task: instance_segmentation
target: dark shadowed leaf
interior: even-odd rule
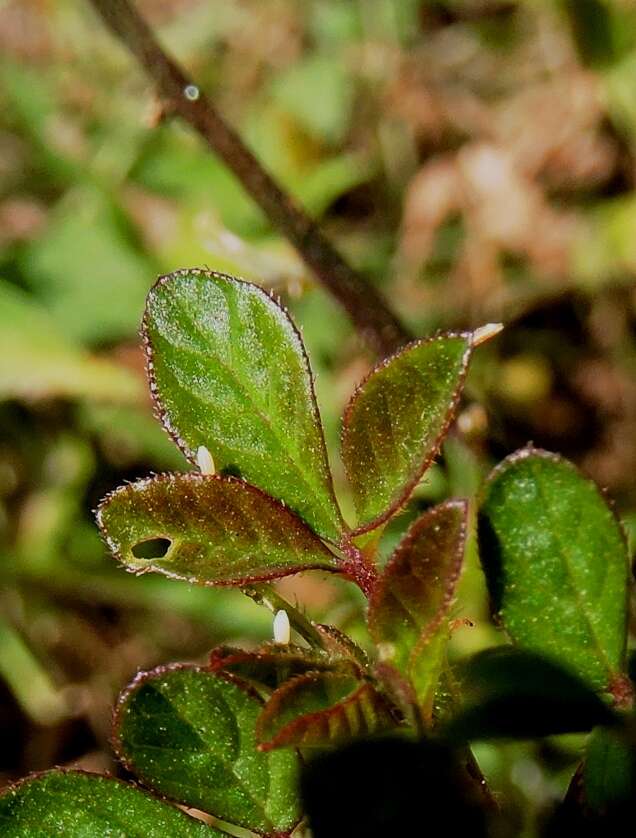
[[[358,532],[370,530],[390,517],[406,501],[435,456],[454,414],[465,377],[471,352],[471,333],[441,335],[433,339],[414,342],[378,365],[358,387],[345,411],[342,441],[342,456],[352,489],[359,520]]]
[[[532,738],[574,732],[588,731],[600,724],[610,725],[616,723],[616,716],[586,682],[547,659],[532,653],[510,647],[502,647],[481,652],[461,668],[460,675],[464,689],[465,705],[446,728],[446,736],[455,741],[502,738]]]
[[[339,540],[343,525],[333,490],[311,373],[300,336],[285,311],[259,287],[230,277],[202,270],[184,270],[160,279],[149,293],[143,324],[151,389],[164,425],[193,464],[200,445],[209,448],[218,471],[235,474],[289,505],[320,535],[332,541]]]
[[[112,836],[116,838],[137,838],[142,835],[148,838],[225,838],[226,834],[186,815],[183,811],[123,782],[103,776],[78,772],[52,771],[26,780],[8,789],[0,798],[0,834],[5,838],[51,838],[57,836],[68,838],[86,838],[94,836]]]
[[[237,648],[221,646],[212,651],[210,658],[210,669],[215,672],[226,671],[273,690],[289,679],[310,672],[337,670],[354,674],[360,674],[360,667],[349,659],[335,658],[320,651],[297,646],[268,643],[253,651],[247,651]]]
[[[571,463],[547,452],[528,447],[512,455],[495,469],[487,483],[481,508],[479,533],[480,551],[494,607],[510,637],[521,646],[566,662],[570,668],[599,688],[606,688],[624,666],[626,634],[628,566],[626,545],[618,523],[597,486],[579,473]]]
[[[412,679],[419,700],[424,703],[428,702],[436,681],[448,637],[448,617],[462,565],[467,530],[467,504],[463,501],[448,501],[428,511],[415,521],[389,561],[369,603],[368,622],[370,633],[378,648],[382,661],[396,667],[403,674]]]
[[[298,756],[290,749],[266,754],[259,752],[256,747],[255,724],[262,707],[262,700],[243,683],[229,675],[222,676],[194,666],[174,666],[140,674],[120,698],[115,719],[115,747],[124,764],[147,785],[173,800],[207,811],[227,821],[267,835],[291,830],[299,818],[297,790]]]
[[[366,736],[396,727],[396,718],[393,710],[387,702],[368,681],[362,681],[350,674],[327,672],[313,672],[293,678],[277,690],[268,701],[257,723],[257,736],[262,748],[268,750],[286,745],[295,745],[305,747],[322,747],[358,737]]]
[[[235,585],[278,577],[309,568],[337,569],[337,559],[303,522],[282,505],[255,488],[235,478],[191,473],[161,475],[121,487],[106,497],[98,509],[97,520],[112,551],[127,569],[137,572],[156,571],[168,576],[206,585]]]
[[[631,819],[636,813],[636,752],[633,744],[629,742],[622,731],[597,728],[590,737],[587,746],[583,772],[584,794],[587,806],[598,816],[629,807],[631,811]]]
[[[356,742],[332,753],[323,754],[311,760],[303,772],[302,791],[304,805],[309,817],[313,838],[345,838],[356,836],[367,838],[400,838],[408,836],[464,836],[472,838],[484,838],[488,834],[485,814],[465,772],[451,751],[439,744],[425,741],[416,743],[405,739],[385,738],[374,741]]]

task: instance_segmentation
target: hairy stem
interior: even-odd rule
[[[311,647],[325,650],[324,638],[315,627],[312,621],[305,616],[302,612],[277,593],[271,585],[264,583],[260,583],[243,589],[244,593],[259,604],[267,608],[274,614],[281,609],[286,611],[292,628],[304,638]]]
[[[165,113],[179,115],[202,136],[208,145],[229,167],[275,227],[291,242],[322,284],[345,309],[361,335],[371,348],[382,355],[388,355],[410,339],[410,335],[390,309],[378,291],[352,268],[325,237],[316,223],[267,172],[233,129],[228,126],[211,102],[162,48],[147,24],[128,0],[90,0],[91,4],[114,34],[123,42],[144,68],[153,82]]]

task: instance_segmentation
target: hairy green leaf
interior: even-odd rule
[[[356,675],[361,673],[360,667],[349,659],[336,658],[318,650],[308,649],[297,646],[268,643],[253,651],[247,651],[237,648],[222,646],[213,650],[210,656],[210,669],[215,672],[230,672],[246,680],[255,682],[273,690],[289,679],[309,672],[337,670],[341,672],[346,671]]]
[[[441,335],[432,339],[414,342],[378,365],[358,387],[345,410],[342,441],[342,456],[352,489],[359,520],[358,532],[365,532],[379,525],[393,515],[408,498],[435,456],[454,414],[466,374],[472,346],[472,335],[468,333]]]
[[[297,792],[298,758],[293,750],[264,754],[256,749],[255,724],[262,707],[262,700],[241,681],[229,675],[222,676],[194,666],[172,666],[140,674],[120,698],[115,719],[115,747],[124,764],[146,784],[169,798],[211,813],[224,820],[267,835],[291,830],[299,819]]]
[[[267,751],[287,745],[306,747],[323,747],[358,737],[370,735],[396,726],[396,718],[392,709],[380,693],[370,683],[350,674],[330,672],[312,672],[293,678],[273,693],[257,721],[257,735],[261,749]]]
[[[588,731],[600,724],[613,725],[617,717],[586,682],[550,660],[533,653],[507,646],[487,650],[475,656],[460,669],[460,677],[464,687],[465,702],[463,707],[447,727],[446,734],[450,739],[462,741],[476,739],[517,738],[531,738],[573,732]]]
[[[242,481],[229,477],[190,473],[162,475],[120,487],[103,500],[97,512],[97,520],[112,551],[128,570],[137,572],[156,571],[171,577],[208,585],[240,585],[255,581],[275,578],[307,569],[316,568],[333,571],[338,568],[337,560],[312,531],[283,505]]]
[[[402,674],[412,679],[418,699],[423,703],[428,703],[434,688],[448,638],[448,617],[462,565],[467,531],[467,504],[463,501],[449,501],[427,511],[415,521],[389,561],[369,601],[368,619],[369,631],[378,648],[382,661],[396,667]]]
[[[315,399],[311,373],[300,336],[285,311],[259,287],[221,274],[192,268],[161,278],[149,293],[143,324],[150,385],[162,422],[188,458],[195,463],[198,446],[209,448],[218,470],[235,474],[290,506],[322,537],[337,542],[344,526],[333,491],[321,424]]]
[[[226,834],[190,817],[178,808],[163,802],[133,786],[108,777],[74,771],[51,771],[28,779],[8,789],[0,798],[0,834],[5,838],[84,838],[90,836],[102,836],[106,838],[192,838],[224,838]]]
[[[481,508],[479,534],[481,555],[495,609],[510,637],[519,645],[562,661],[597,688],[608,688],[624,666],[626,635],[628,566],[626,546],[619,524],[596,485],[581,475],[571,463],[547,452],[528,447],[512,455],[495,469],[487,483]]]

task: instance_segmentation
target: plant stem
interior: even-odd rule
[[[93,7],[112,31],[138,60],[154,83],[165,113],[178,115],[199,133],[210,147],[228,166],[276,228],[287,237],[322,284],[345,309],[363,338],[373,350],[384,356],[390,354],[410,339],[410,335],[390,309],[379,292],[352,268],[325,237],[317,224],[280,186],[263,167],[237,134],[224,120],[210,101],[161,47],[147,24],[128,0],[90,0]]]
[[[271,585],[265,583],[261,583],[247,588],[243,588],[244,593],[258,603],[266,607],[274,614],[281,609],[286,611],[291,625],[307,642],[311,647],[324,650],[325,646],[323,638],[312,622],[298,609],[277,593]]]

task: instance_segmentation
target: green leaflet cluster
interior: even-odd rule
[[[161,278],[149,293],[142,326],[151,393],[158,418],[196,469],[188,473],[156,475],[118,488],[101,501],[96,519],[113,554],[132,573],[156,572],[199,585],[236,586],[274,610],[282,604],[266,583],[310,568],[340,574],[356,582],[368,597],[367,624],[374,648],[371,657],[334,627],[313,624],[290,608],[292,625],[310,647],[277,641],[252,651],[223,647],[213,650],[207,666],[175,665],[140,674],[118,700],[113,737],[118,758],[152,794],[107,778],[55,771],[20,784],[0,798],[0,827],[10,837],[49,835],[49,823],[77,836],[114,823],[120,834],[225,835],[224,830],[195,820],[162,799],[204,811],[224,822],[272,838],[290,836],[303,817],[298,788],[303,754],[388,732],[417,764],[429,751],[407,746],[404,733],[440,731],[457,746],[476,738],[531,736],[596,728],[584,774],[591,799],[601,806],[608,793],[602,774],[605,761],[617,771],[632,759],[629,745],[607,733],[620,718],[597,693],[607,692],[619,709],[629,706],[632,690],[625,672],[628,561],[621,529],[598,489],[561,458],[530,447],[510,456],[488,478],[479,505],[479,546],[494,608],[514,647],[487,651],[450,675],[445,654],[471,520],[466,500],[449,500],[425,511],[411,525],[381,572],[374,557],[384,525],[403,508],[438,451],[456,412],[474,347],[497,332],[496,326],[413,342],[375,367],[356,389],[343,416],[342,455],[358,519],[345,523],[335,494],[309,365],[300,336],[283,307],[256,285],[205,270],[184,270]],[[441,683],[447,698],[443,715],[437,706]],[[463,685],[464,701],[457,703],[455,681]],[[433,759],[455,757],[434,747]],[[74,815],[75,799],[88,802]],[[556,660],[566,655],[567,671]]]

